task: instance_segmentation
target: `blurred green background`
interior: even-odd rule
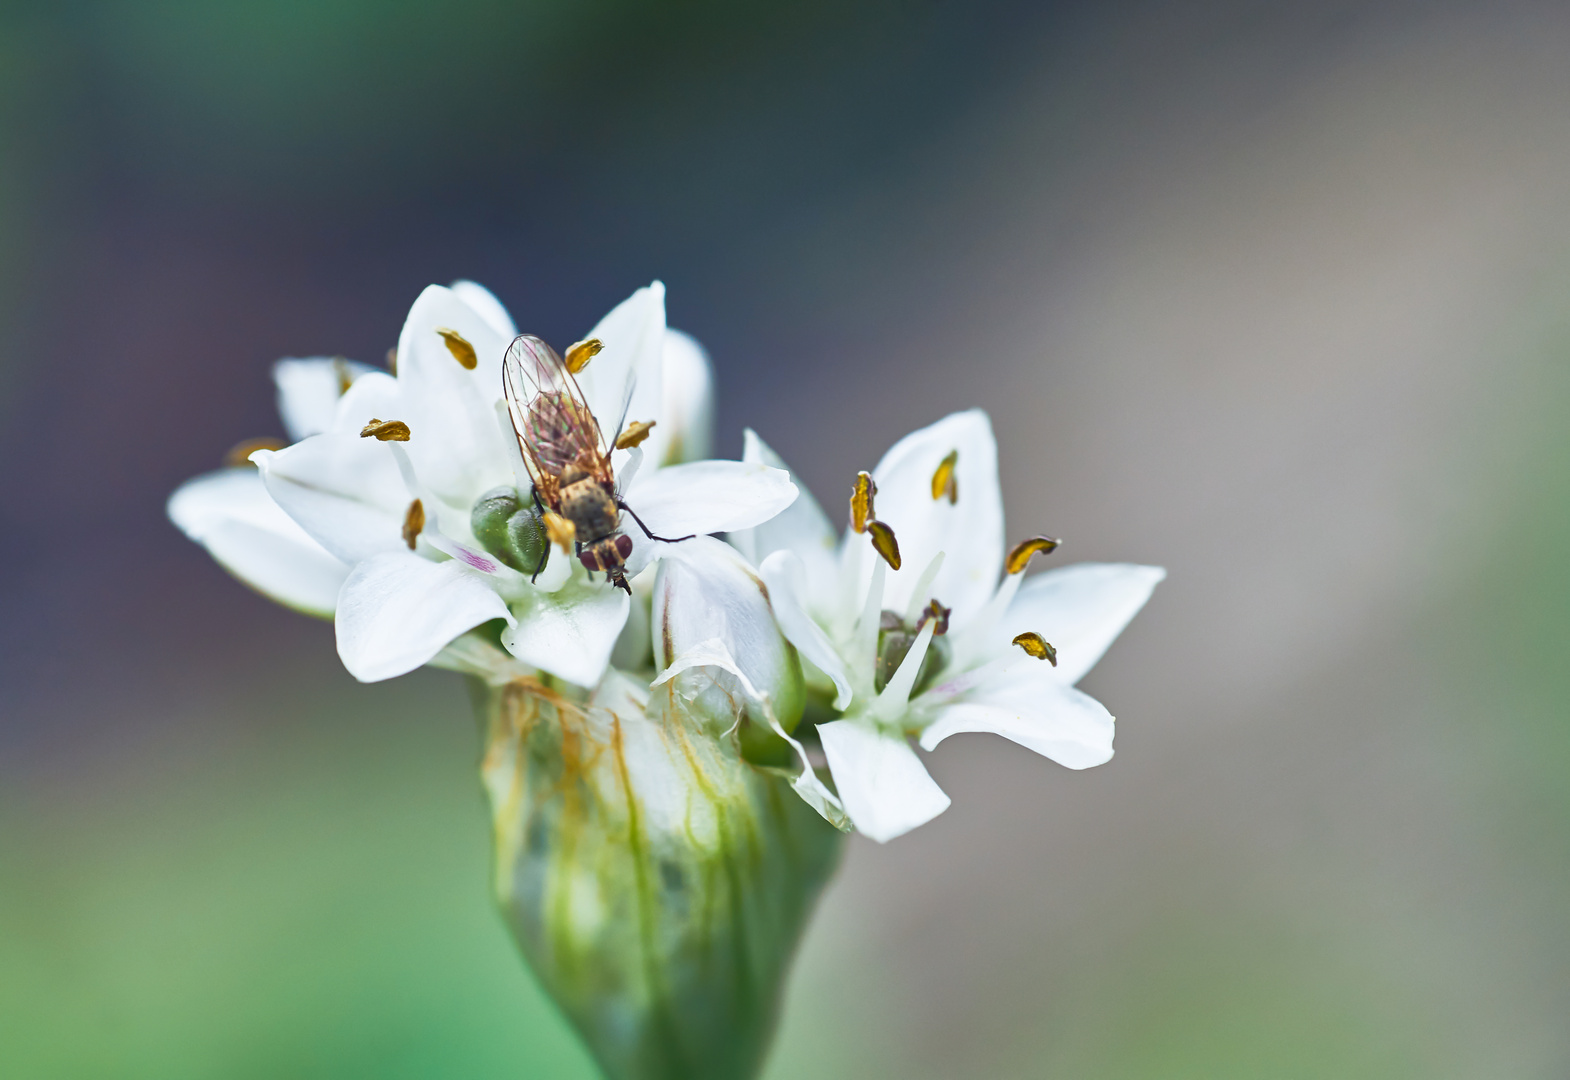
[[[231,581],[163,519],[163,498],[245,436],[277,431],[267,370],[278,355],[382,356],[422,286],[467,275],[492,286],[526,328],[564,342],[653,276],[669,285],[671,321],[707,343],[718,371],[721,450],[755,426],[829,506],[894,438],[957,407],[986,406],[998,427],[1010,532],[1064,535],[1064,558],[1162,562],[1172,577],[1085,685],[1120,717],[1117,759],[1078,775],[993,739],[953,740],[928,759],[954,808],[886,848],[856,839],[802,952],[770,1076],[948,1078],[1555,1078],[1570,1074],[1570,423],[1570,17],[1556,4],[874,4],[128,3],[0,4],[0,951],[0,1075],[22,1077],[589,1077],[589,1062],[522,966],[489,903],[476,734],[461,683],[437,671],[359,687],[337,665],[330,628],[275,608]]]

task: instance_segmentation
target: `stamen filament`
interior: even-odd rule
[[[878,637],[881,627],[881,612],[885,585],[886,567],[879,559],[874,564],[862,611],[853,633],[852,646],[849,667],[853,678],[865,681],[866,687],[871,688],[877,652]],[[857,690],[858,696],[863,691]]]
[[[940,550],[931,560],[918,579],[910,595],[904,621],[908,624],[914,624],[920,616],[929,599],[928,591],[942,566],[946,554]]]

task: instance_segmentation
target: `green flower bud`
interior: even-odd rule
[[[549,547],[538,507],[520,497],[512,486],[501,486],[488,491],[477,500],[471,510],[471,529],[481,546],[515,570],[531,574],[542,568],[549,555]]]
[[[532,574],[544,568],[550,556],[551,550],[540,509],[532,504],[514,513],[507,521],[506,532],[507,553],[515,562],[515,568],[522,572]]]
[[[789,961],[839,851],[839,833],[792,792],[783,778],[742,761],[736,742],[691,708],[672,680],[653,689],[612,669],[591,701],[574,700],[530,678],[487,689],[482,699],[487,745],[482,771],[494,818],[496,893],[512,931],[541,982],[578,1030],[609,1080],[744,1080],[758,1073],[775,1023]]]

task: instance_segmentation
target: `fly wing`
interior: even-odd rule
[[[599,427],[575,379],[557,353],[545,341],[531,335],[519,335],[509,346],[503,364],[504,391],[512,423],[526,464],[537,489],[545,496],[554,492],[557,477],[567,464],[576,462],[609,480],[610,468]]]
[[[633,395],[636,388],[636,372],[629,369],[615,414],[617,418],[614,427],[610,430],[614,432],[605,447],[605,451],[608,455],[625,430],[629,411]]]

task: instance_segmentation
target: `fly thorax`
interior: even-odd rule
[[[561,514],[576,525],[579,538],[586,544],[614,532],[619,526],[619,512],[614,501],[601,485],[591,478],[585,476],[570,484],[564,484],[560,492]]]

